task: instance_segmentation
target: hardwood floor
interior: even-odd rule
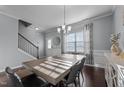
[[[80,83],[83,84],[82,86],[85,87],[106,87],[106,84],[104,74],[104,69],[102,68],[88,66],[84,66],[84,69],[82,70],[84,74],[84,82],[82,83],[82,79]],[[0,87],[7,87],[11,86],[12,83],[11,82],[7,77],[5,73],[3,72],[1,73],[0,74]],[[27,75],[32,74],[32,73],[28,71],[24,68],[22,67],[23,68],[19,68],[15,70],[20,77],[23,78]]]
[[[84,76],[84,82],[83,86],[86,87],[107,87],[105,79],[104,70],[103,68],[93,67],[85,66],[83,70]]]

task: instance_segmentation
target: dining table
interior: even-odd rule
[[[24,67],[29,70],[36,74],[38,76],[42,78],[51,84],[55,85],[57,84],[70,72],[71,68],[72,67],[83,58],[85,57],[85,55],[77,54],[60,54],[62,55],[52,56],[46,57],[35,60],[24,62],[23,63]]]

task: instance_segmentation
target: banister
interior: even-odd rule
[[[19,33],[18,32],[18,36],[20,36],[20,40],[18,37],[18,41],[21,41],[20,42],[20,43],[18,42],[18,47],[22,49],[26,52],[36,57],[39,58],[39,54],[38,50],[39,52],[39,47],[37,46],[25,37],[21,34]],[[22,41],[22,45],[24,43],[23,41],[24,39],[27,43],[28,45],[29,43],[28,48],[25,48],[19,44],[21,44]],[[33,55],[32,53],[31,50],[32,52],[31,48],[31,46],[35,47],[33,48],[37,50],[35,51],[33,51]],[[21,40],[21,38],[22,38],[22,39]],[[36,55],[35,56],[35,54],[36,54]]]
[[[18,35],[25,39],[27,41],[35,47],[38,48],[38,47],[29,40],[22,35],[23,34],[18,33]]]

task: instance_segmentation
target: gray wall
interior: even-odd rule
[[[93,44],[94,50],[110,50],[111,45],[110,40],[110,35],[113,33],[112,28],[112,16],[109,16],[99,19],[93,21]]]
[[[7,66],[14,67],[19,66],[21,65],[23,61],[31,60],[32,58],[26,55],[24,57],[24,53],[23,55],[19,50],[18,52],[18,20],[16,19],[14,19],[10,17],[0,14],[0,71],[4,69]]]
[[[116,34],[117,33],[121,33],[120,44],[121,49],[124,51],[124,6],[116,6],[115,10],[113,14],[113,19],[114,23],[113,21],[114,25],[113,23],[113,28]]]
[[[60,37],[61,39],[61,35],[58,33],[57,32],[56,28],[52,28],[52,29],[45,31],[46,32],[45,35],[45,52],[46,56],[50,56],[59,55],[61,54],[61,43],[59,47],[55,48],[54,49],[52,44],[52,48],[50,49],[48,49],[48,43],[47,43],[50,38],[51,40],[55,37]]]
[[[112,21],[112,16],[106,16],[108,17],[104,17],[100,19],[98,19],[93,21],[93,32],[94,30],[93,35],[93,41],[94,45],[93,43],[94,47],[93,45],[94,49],[94,65],[99,67],[103,67],[103,69],[106,65],[106,61],[107,62],[105,57],[104,56],[104,51],[105,53],[108,49],[109,51],[111,46],[110,39],[110,35],[114,32],[112,28],[113,20]]]
[[[72,31],[81,31],[83,28],[82,29],[83,25],[83,24],[90,23],[92,22],[93,24],[93,44],[94,50],[110,50],[110,45],[111,47],[110,41],[110,37],[111,33],[115,32],[112,30],[113,19],[112,21],[112,15],[108,15],[110,16],[106,16],[99,18],[94,19],[96,18],[92,18],[88,20],[77,22],[79,23],[72,24]]]
[[[21,34],[33,43],[37,46],[39,46],[39,54],[40,58],[44,56],[45,55],[44,52],[44,33],[39,32],[33,29],[31,29],[27,28],[19,22],[19,33]]]
[[[17,47],[18,38],[17,40],[18,27],[18,21],[14,19],[8,17],[0,14],[0,69],[2,69],[6,66],[9,65],[11,66],[16,65]]]

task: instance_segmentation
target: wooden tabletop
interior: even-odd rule
[[[55,85],[60,81],[70,72],[70,68],[75,64],[80,61],[83,57],[86,57],[83,55],[79,55],[67,54],[63,54],[60,56],[46,57],[41,59],[25,62],[23,63],[25,67],[32,71],[33,72],[47,81],[52,84]]]

